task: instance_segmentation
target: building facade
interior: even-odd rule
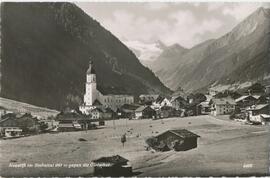
[[[109,107],[110,108],[114,111],[115,111],[123,105],[126,104],[130,104],[134,103],[134,97],[130,95],[118,95],[110,94],[106,95],[100,92],[97,88],[96,74],[92,61],[90,61],[88,70],[87,70],[85,87],[84,104],[79,108],[82,113],[87,114],[91,113],[91,110],[97,107],[94,103],[99,103],[105,108]]]
[[[215,116],[219,115],[232,114],[230,113],[234,112],[236,104],[234,100],[231,98],[214,98],[216,99],[212,99],[211,106],[211,114]]]

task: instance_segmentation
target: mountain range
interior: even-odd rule
[[[165,49],[154,61],[147,63],[147,65],[161,80],[164,84],[173,90],[180,88],[186,91],[196,91],[206,87],[217,85],[238,84],[246,82],[259,81],[269,81],[270,77],[270,48],[270,9],[261,7],[237,25],[231,31],[217,39],[210,39],[189,49],[186,49],[178,45],[171,46],[174,50],[170,48]]]
[[[88,67],[89,59],[93,61],[96,70],[98,87],[105,94],[113,93],[138,95],[144,93],[158,93],[166,95],[172,92],[161,83],[159,79],[147,68],[143,66],[133,52],[128,48],[112,34],[91,17],[75,5],[71,3],[56,2],[52,3],[44,2],[40,3],[36,2],[21,3],[9,2],[1,3],[1,96],[39,106],[44,106],[49,108],[60,109],[64,107],[71,99],[81,102],[85,90],[86,72]]]

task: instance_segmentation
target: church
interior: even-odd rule
[[[130,95],[122,95],[108,94],[104,94],[97,89],[96,72],[93,66],[93,62],[91,60],[89,63],[89,67],[86,73],[85,93],[84,97],[84,101],[83,105],[80,106],[80,111],[85,114],[90,114],[92,109],[101,107],[106,108],[110,108],[115,111],[123,105],[126,104],[130,104],[134,103],[134,97]]]

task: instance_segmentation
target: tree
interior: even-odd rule
[[[48,127],[48,123],[42,122],[39,123],[41,132],[46,130]]]
[[[79,96],[71,95],[73,94],[68,94],[66,98],[66,107],[67,107],[71,109],[76,109],[82,104],[82,100]]]

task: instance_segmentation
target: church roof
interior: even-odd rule
[[[87,71],[87,74],[96,74],[96,72],[93,66],[93,62],[91,61],[89,61],[89,67]]]
[[[97,87],[98,91],[102,93],[104,95],[125,95],[132,96],[130,92],[128,92],[125,88],[116,86],[107,86],[97,85]]]
[[[92,105],[95,106],[101,106],[102,105],[99,100],[96,99],[93,103]]]

